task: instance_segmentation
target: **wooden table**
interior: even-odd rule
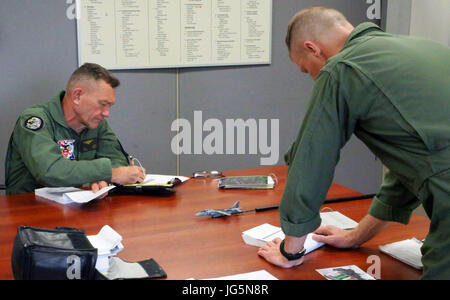
[[[42,199],[36,199],[34,194],[30,194],[0,197],[0,279],[13,279],[10,260],[13,242],[18,226],[23,225],[47,228],[51,228],[64,226],[85,229],[88,235],[96,234],[105,225],[109,225],[122,235],[125,248],[118,256],[126,261],[136,261],[154,258],[166,271],[169,279],[210,278],[250,272],[264,269],[279,279],[324,279],[315,270],[321,268],[355,265],[366,271],[372,263],[367,262],[368,256],[377,255],[381,258],[381,279],[419,279],[422,273],[378,251],[379,245],[414,237],[423,239],[428,232],[429,222],[425,217],[413,216],[409,225],[392,224],[382,233],[356,250],[339,250],[326,246],[307,255],[302,266],[290,269],[284,269],[273,266],[257,255],[257,248],[245,244],[241,237],[241,232],[264,223],[280,226],[278,210],[242,215],[218,219],[193,216],[199,211],[210,208],[214,209],[231,207],[238,199],[243,210],[259,207],[279,204],[283,192],[287,170],[285,166],[265,168],[225,172],[225,176],[240,175],[267,175],[272,172],[279,178],[279,184],[272,190],[217,190],[217,179],[192,179],[175,188],[177,193],[167,197],[145,196],[113,196],[84,205],[62,205]],[[366,216],[371,200],[360,200],[325,205],[357,221]],[[360,193],[333,183],[327,198],[354,196]]]

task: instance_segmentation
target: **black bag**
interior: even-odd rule
[[[85,280],[95,279],[96,273],[97,250],[91,244],[87,238],[84,231],[72,228],[59,227],[54,230],[20,226],[16,237],[14,243],[12,254],[12,269],[15,280],[70,280],[74,279]]]

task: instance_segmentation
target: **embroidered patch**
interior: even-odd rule
[[[94,139],[83,140],[81,143],[81,147],[80,151],[82,152],[86,152],[96,150],[97,148],[97,138],[92,138]]]
[[[60,140],[59,139],[58,144],[60,147],[62,154],[65,158],[70,160],[74,160],[75,158],[74,148],[75,140]]]
[[[34,116],[26,120],[24,126],[25,124],[25,127],[31,130],[36,131],[42,128],[44,123],[42,119],[38,117]]]

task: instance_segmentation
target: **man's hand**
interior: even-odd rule
[[[312,237],[315,241],[322,242],[337,248],[357,248],[364,243],[369,240],[387,227],[391,223],[377,218],[367,214],[359,223],[357,227],[352,230],[345,230],[332,226],[323,226],[318,228],[314,233]]]
[[[299,260],[291,261],[287,260],[280,252],[280,245],[282,241],[280,238],[277,238],[270,242],[269,242],[263,247],[258,250],[258,255],[262,256],[265,259],[269,262],[277,266],[285,268],[290,268],[299,265],[303,263],[304,257],[300,258]]]
[[[111,179],[112,183],[121,184],[119,185],[133,184],[140,183],[144,181],[146,172],[144,168],[136,166],[126,166],[128,167],[123,167],[113,168],[112,171],[112,177]]]
[[[104,181],[101,181],[97,182],[91,183],[90,187],[93,193],[95,193],[102,189],[103,188],[108,186],[108,183]],[[105,193],[100,196],[96,198],[98,199],[102,199],[105,198],[108,194],[108,192]]]
[[[344,230],[334,226],[329,225],[327,226],[322,226],[317,229],[312,236],[312,239],[318,242],[324,243],[332,246],[338,248],[356,248],[360,246],[356,242],[354,230]]]

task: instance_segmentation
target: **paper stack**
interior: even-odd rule
[[[122,243],[122,236],[115,231],[109,226],[105,225],[100,231],[97,235],[87,236],[87,237],[94,248],[97,248],[98,252],[98,256],[96,266],[96,268],[99,272],[104,273],[108,271],[109,267],[109,262],[110,258],[114,256],[125,248]]]
[[[380,251],[381,251],[419,270],[423,268],[423,265],[421,261],[422,257],[421,250],[420,250],[423,244],[422,241],[415,238],[405,240],[388,244],[383,246],[379,246]]]
[[[71,187],[65,187],[49,188],[49,187],[37,189],[35,191],[35,195],[61,204],[78,203],[82,204],[87,203],[93,200],[116,187],[114,186],[108,186],[94,193],[90,190],[85,190],[77,188]]]
[[[266,243],[275,239],[275,238],[279,238],[283,240],[285,236],[280,227],[278,227],[268,224],[263,224],[243,232],[242,237],[245,243],[251,245],[259,247],[263,247]],[[354,228],[359,224],[336,211],[331,212],[326,212],[320,214],[322,221],[322,225],[332,225],[338,227],[342,229],[349,229]],[[325,243],[319,243],[312,239],[312,234],[308,234],[304,246],[307,254],[323,246]]]
[[[331,212],[326,212],[320,213],[321,221],[322,219],[321,226],[330,225],[343,229],[352,229],[357,227],[358,223],[344,215],[336,211],[329,211]]]
[[[242,237],[245,243],[251,245],[259,247],[263,247],[266,243],[271,241],[275,239],[275,238],[279,238],[283,240],[285,236],[280,227],[278,227],[268,224],[264,224],[243,232]],[[317,242],[312,239],[311,234],[309,234],[305,242],[304,246],[306,250],[305,255],[319,248],[325,244]]]

